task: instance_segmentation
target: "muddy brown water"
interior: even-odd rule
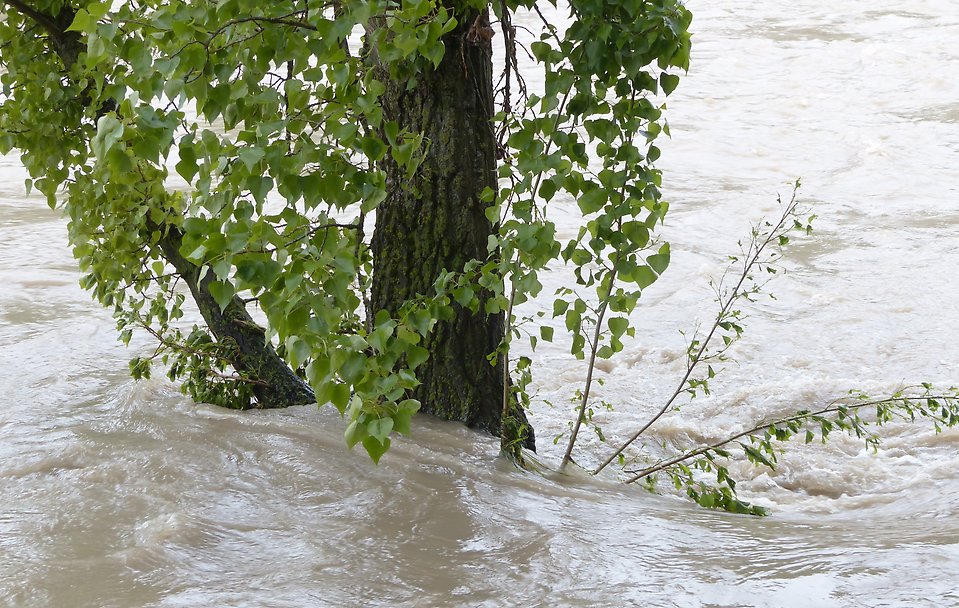
[[[702,510],[681,499],[621,486],[612,475],[598,479],[521,473],[497,460],[497,442],[454,425],[423,418],[378,467],[343,446],[341,421],[328,407],[240,414],[192,403],[161,379],[134,384],[125,373],[131,351],[117,344],[111,317],[80,291],[62,220],[35,197],[25,197],[16,158],[0,159],[0,586],[0,605],[13,607],[354,606],[649,606],[704,607],[957,606],[959,596],[959,431],[936,434],[925,425],[894,425],[878,454],[845,437],[824,446],[793,446],[774,473],[737,466],[743,496],[773,510],[764,520]],[[596,414],[610,438],[625,437],[668,397],[683,367],[681,330],[710,316],[708,277],[717,275],[751,222],[776,210],[775,197],[802,176],[802,195],[819,216],[816,232],[790,249],[787,274],[771,286],[778,299],[751,308],[746,334],[710,396],[687,403],[652,429],[650,445],[686,446],[742,428],[751,419],[821,403],[856,388],[888,393],[904,382],[959,383],[959,83],[959,6],[948,0],[693,2],[695,45],[691,72],[668,103],[673,138],[664,144],[665,191],[673,206],[662,235],[673,243],[673,265],[637,311],[638,336],[617,361],[601,365],[599,393],[618,410]],[[534,412],[544,463],[555,467],[562,450],[550,440],[565,429],[585,369],[558,346],[539,347]],[[596,462],[608,449],[588,434],[576,453],[580,462]],[[552,211],[562,233],[575,230],[574,217],[559,205]],[[558,269],[547,286],[563,284]]]

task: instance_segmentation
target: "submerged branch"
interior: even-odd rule
[[[849,404],[835,401],[817,411],[804,411],[782,418],[762,423],[713,443],[690,450],[678,456],[637,471],[627,471],[634,476],[626,480],[626,483],[633,483],[651,475],[694,458],[720,449],[725,446],[745,437],[753,437],[764,431],[775,438],[779,435],[776,431],[789,430],[785,435],[786,440],[796,434],[792,429],[801,429],[801,425],[810,422],[823,423],[816,418],[831,414],[840,414],[840,420],[850,419],[858,422],[858,418],[847,417],[847,412],[854,412],[866,407],[878,407],[882,413],[890,414],[889,406],[898,406],[907,413],[899,414],[903,419],[908,414],[911,419],[917,413],[945,426],[955,426],[959,421],[959,412],[952,411],[952,417],[948,418],[937,416],[924,408],[914,408],[913,403],[923,401],[931,405],[940,402],[948,403],[954,411],[959,409],[959,395],[930,395],[926,394],[909,396],[899,395],[886,398]],[[852,423],[847,430],[859,433],[862,428],[860,424]],[[879,426],[890,419],[888,416],[880,415],[876,421]]]

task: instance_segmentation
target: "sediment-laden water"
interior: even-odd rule
[[[454,425],[418,418],[414,438],[399,440],[379,467],[343,447],[341,421],[331,409],[236,413],[192,403],[161,379],[134,384],[125,373],[130,351],[117,343],[111,317],[80,291],[62,220],[35,196],[25,197],[15,157],[0,163],[0,606],[138,607],[223,606],[675,606],[680,607],[959,606],[959,430],[935,434],[928,425],[893,425],[877,454],[848,438],[790,449],[774,473],[736,467],[743,496],[773,510],[764,520],[703,510],[685,501],[600,479],[526,475],[497,460],[497,442]],[[651,445],[687,446],[741,429],[752,420],[825,402],[853,388],[888,394],[903,384],[926,380],[945,387],[959,383],[959,84],[959,8],[947,0],[741,3],[690,1],[695,16],[693,69],[667,104],[672,133],[661,162],[672,211],[661,234],[673,244],[673,264],[637,311],[638,337],[617,360],[601,366],[599,393],[617,412],[596,414],[611,442],[635,430],[671,393],[684,366],[682,330],[707,322],[714,309],[707,284],[755,220],[777,211],[775,197],[801,176],[803,198],[819,217],[815,232],[789,247],[788,272],[769,287],[777,297],[751,308],[746,333],[709,395],[684,404],[651,429]],[[557,347],[540,345],[534,412],[544,462],[555,465],[562,451],[550,439],[565,429],[585,367]],[[595,463],[607,450],[594,436],[585,436],[576,460]],[[553,217],[570,233],[572,216],[556,208]]]

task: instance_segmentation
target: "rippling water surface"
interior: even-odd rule
[[[62,221],[35,197],[24,198],[16,159],[0,159],[0,564],[0,605],[9,606],[595,606],[959,606],[959,432],[892,426],[882,449],[873,455],[851,438],[791,449],[775,473],[738,468],[743,496],[773,509],[771,518],[759,519],[713,512],[604,480],[522,474],[496,460],[497,442],[454,425],[420,418],[413,439],[398,441],[379,468],[344,448],[337,415],[313,408],[240,414],[191,403],[161,379],[135,384],[124,373],[131,353],[116,343],[111,317],[80,292]],[[802,176],[802,195],[819,216],[817,231],[790,249],[789,273],[772,285],[777,298],[752,309],[746,335],[710,397],[697,399],[653,428],[651,443],[683,447],[742,428],[750,420],[828,401],[853,387],[888,393],[904,382],[959,383],[959,288],[955,283],[959,253],[959,8],[948,0],[742,3],[693,1],[695,41],[692,70],[668,104],[672,133],[661,162],[672,209],[662,235],[673,243],[674,263],[638,313],[639,335],[616,362],[602,365],[600,396],[616,405],[617,414],[597,414],[611,440],[628,435],[669,396],[683,366],[683,330],[710,316],[708,281],[753,221],[776,211],[775,197]],[[549,439],[564,429],[585,369],[556,347],[538,351],[536,424],[544,462],[556,464],[561,452]],[[605,447],[587,436],[576,458],[587,464],[601,458]]]

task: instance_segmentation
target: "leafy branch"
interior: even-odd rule
[[[198,402],[209,403],[236,409],[248,409],[253,399],[252,385],[269,386],[266,382],[247,373],[228,374],[223,371],[231,365],[231,354],[237,347],[235,342],[214,340],[209,333],[195,326],[187,337],[178,329],[171,329],[165,322],[158,331],[137,313],[131,313],[120,317],[119,326],[135,325],[149,333],[159,343],[150,357],[134,357],[128,364],[133,379],[150,378],[152,362],[158,359],[168,367],[167,374],[171,381],[183,380],[182,391]],[[124,341],[129,341],[129,333],[124,331]]]
[[[599,350],[604,318],[606,314],[613,291],[617,270],[615,265],[609,276],[609,290],[607,295],[602,301],[598,308],[593,338],[591,343],[590,356],[585,383],[580,403],[577,409],[577,414],[560,467],[560,471],[564,470],[568,463],[572,461],[572,454],[581,426],[585,419],[593,380],[593,373],[595,369],[597,354]]]
[[[777,446],[801,434],[806,445],[818,438],[825,444],[833,431],[842,431],[863,440],[866,446],[875,451],[881,445],[881,439],[874,429],[897,420],[913,422],[920,418],[931,420],[937,434],[944,429],[959,426],[959,389],[951,388],[944,392],[934,394],[932,384],[925,384],[901,389],[889,397],[874,399],[862,393],[852,392],[850,396],[833,401],[816,410],[802,410],[790,415],[762,423],[709,444],[688,450],[679,455],[638,470],[628,471],[632,476],[625,483],[644,481],[649,489],[655,489],[657,473],[666,472],[677,488],[686,487],[688,494],[703,506],[758,515],[765,515],[765,509],[737,500],[735,480],[729,475],[727,467],[716,461],[717,456],[728,460],[733,456],[726,446],[737,445],[745,459],[755,465],[775,470],[781,448]],[[696,471],[715,474],[718,486],[710,486],[695,475]],[[867,418],[863,414],[874,407],[874,415]]]
[[[715,289],[720,308],[705,337],[700,340],[694,336],[687,349],[687,364],[686,369],[675,390],[660,409],[638,430],[609,456],[593,473],[598,474],[617,458],[669,410],[679,396],[685,392],[690,392],[694,395],[697,388],[708,390],[708,381],[715,373],[710,365],[707,371],[707,379],[694,378],[693,373],[705,362],[716,360],[725,360],[724,355],[733,342],[742,335],[741,311],[735,308],[736,303],[744,299],[750,302],[766,283],[754,280],[754,272],[765,270],[773,274],[777,271],[772,265],[780,259],[782,247],[788,243],[787,233],[795,229],[808,233],[811,229],[812,216],[804,223],[800,221],[801,211],[796,197],[801,182],[796,181],[789,201],[784,207],[779,219],[775,223],[763,222],[762,229],[754,227],[742,258],[731,257],[732,265],[743,263],[733,288],[723,288],[729,269],[723,276]],[[717,334],[722,336],[723,345],[717,350],[710,350]]]

